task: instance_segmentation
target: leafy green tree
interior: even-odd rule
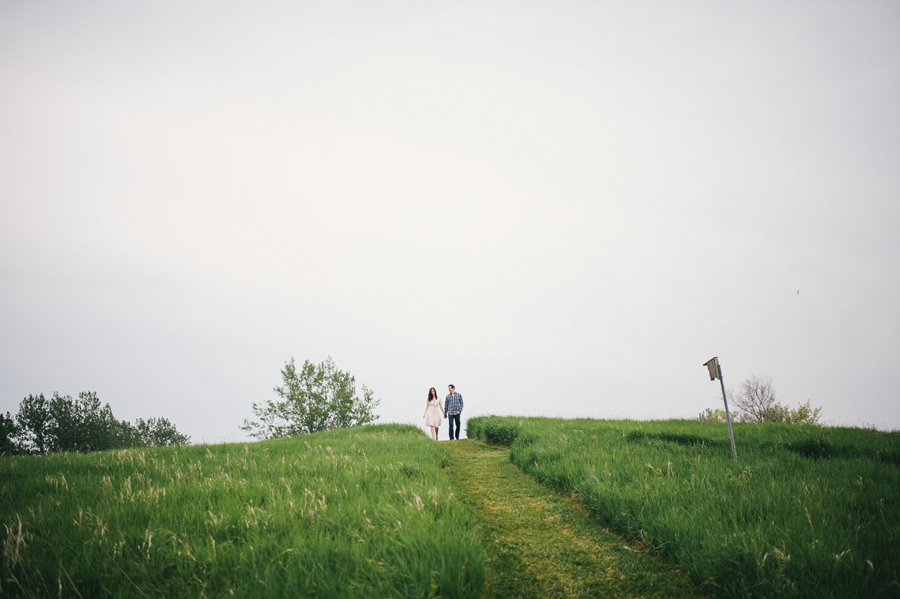
[[[19,447],[26,453],[34,453],[43,454],[48,451],[51,433],[51,418],[49,402],[45,399],[44,394],[36,395],[30,395],[21,401],[16,418],[16,423],[18,430]]]
[[[368,424],[378,419],[373,410],[380,402],[366,386],[362,385],[362,398],[357,395],[355,378],[350,373],[339,370],[330,356],[321,364],[313,364],[308,360],[298,369],[292,356],[281,371],[282,385],[273,388],[280,400],[266,400],[263,404],[252,403],[252,409],[259,421],[245,420],[241,429],[258,439],[289,437],[312,433],[324,430]]]
[[[139,447],[144,445],[139,431],[136,425],[124,420],[116,422],[115,435],[117,442],[117,448],[124,448]]]
[[[113,414],[109,404],[102,405],[96,392],[81,392],[76,400],[69,396],[61,396],[55,392],[50,402],[51,428],[49,451],[77,451],[81,452],[96,451],[127,446],[119,436],[121,428]]]
[[[8,411],[5,415],[0,412],[0,456],[7,455],[13,455],[19,453],[19,448],[16,442],[18,435],[18,428],[15,421]]]
[[[96,392],[80,392],[77,399],[54,392],[49,402],[43,395],[30,395],[22,401],[15,422],[6,422],[0,414],[0,454],[7,451],[42,454],[56,451],[67,452],[71,451],[84,452],[143,446],[159,446],[190,443],[190,437],[180,433],[168,419],[162,418],[138,419],[134,425],[116,419],[109,404],[102,404]],[[9,443],[13,449],[6,449]]]
[[[179,433],[174,425],[167,418],[151,418],[146,421],[139,418],[135,424],[138,439],[140,444],[148,446],[157,447],[176,445],[186,445],[190,443],[190,437]]]

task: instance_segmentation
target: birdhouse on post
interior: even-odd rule
[[[711,382],[719,378],[724,403],[733,456],[734,460],[738,461],[736,450],[727,398],[724,386],[724,382],[722,374],[722,370],[717,357],[714,357],[702,365],[707,366]]]

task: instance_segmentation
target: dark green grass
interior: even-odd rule
[[[0,459],[0,537],[3,541],[0,563],[0,597],[223,597],[471,597],[480,594],[484,575],[480,541],[441,469],[451,460],[446,451],[415,428],[397,424],[341,430],[299,438],[250,444],[150,449]]]
[[[704,584],[729,597],[900,597],[900,467],[897,460],[900,434],[861,429],[739,424],[734,427],[739,461],[732,461],[726,426],[690,421],[641,422],[487,417],[468,420],[467,436],[511,446],[511,461],[543,483],[566,493],[578,492],[595,517],[612,528],[657,548]]]

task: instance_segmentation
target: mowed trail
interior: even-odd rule
[[[455,460],[447,471],[466,496],[462,499],[467,502],[482,529],[484,549],[487,559],[487,581],[484,598],[622,597],[696,598],[704,596],[681,572],[633,544],[610,532],[591,519],[582,506],[575,500],[561,496],[539,484],[510,462],[508,449],[489,446],[475,440],[442,441]]]

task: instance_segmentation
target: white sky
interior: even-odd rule
[[[381,421],[420,423],[427,389],[455,383],[467,402],[464,418],[490,413],[603,418],[693,418],[706,407],[721,407],[721,395],[701,364],[716,354],[733,387],[752,373],[772,376],[782,403],[812,402],[829,423],[899,429],[900,308],[900,6],[895,2],[298,2],[52,2],[0,1],[0,411],[14,413],[27,394],[94,390],[119,418],[166,416],[197,443],[239,439],[252,402],[270,399],[286,359],[333,360],[381,397]]]

